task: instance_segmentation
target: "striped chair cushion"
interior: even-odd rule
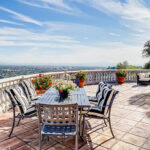
[[[109,106],[113,96],[114,90],[111,88],[106,87],[104,88],[103,89],[100,96],[99,97],[99,101],[98,105],[92,106],[89,110],[87,114],[88,115],[96,116],[103,117],[101,116],[106,116],[108,111]]]
[[[31,81],[29,80],[23,80],[23,82],[27,89],[30,96],[31,100],[36,99],[38,98],[34,87]]]
[[[89,97],[89,100],[94,102],[98,102],[98,98],[99,94],[105,86],[106,86],[108,85],[103,82],[100,82],[98,85],[98,90],[97,88],[96,96]]]
[[[100,95],[98,103],[99,108],[102,113],[102,114],[106,115],[108,108],[108,104],[109,106],[110,102],[112,99],[114,91],[112,88],[105,87],[102,92],[102,95]]]
[[[28,109],[30,106],[29,100],[28,100],[23,91],[21,87],[20,86],[16,86],[10,89],[10,90],[15,98],[17,102],[18,101],[21,105],[24,113],[26,113]]]
[[[32,100],[29,92],[26,86],[23,81],[20,81],[19,84],[19,86],[23,89],[24,93],[29,101],[30,104]]]

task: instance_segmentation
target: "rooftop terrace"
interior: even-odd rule
[[[100,150],[105,150],[109,149],[114,150],[150,150],[150,86],[137,86],[136,83],[125,83],[121,85],[115,84],[112,86],[116,89],[120,91],[116,98],[113,105],[112,110],[111,117],[112,123],[112,127],[116,138],[114,139],[111,138],[111,134],[109,128],[104,126],[103,120],[95,119],[90,119],[86,120],[86,137],[87,143],[82,143],[84,142],[79,141],[80,150],[93,150],[91,149]],[[8,139],[8,135],[11,124],[12,113],[8,112],[0,116],[0,149],[8,149],[27,150],[38,149],[38,132],[37,121],[36,117],[31,119],[24,119],[19,126],[15,128],[12,137]],[[67,150],[69,149],[57,143],[52,139],[50,137],[50,141],[43,143],[43,149],[50,150]],[[89,85],[84,87],[88,95],[92,97],[95,93],[98,85]],[[70,141],[66,143],[74,148],[74,140],[70,139]]]

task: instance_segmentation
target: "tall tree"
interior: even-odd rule
[[[144,44],[144,47],[142,53],[144,57],[150,57],[150,40],[148,41]]]

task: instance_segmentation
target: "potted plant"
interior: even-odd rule
[[[82,88],[83,88],[85,80],[87,77],[87,73],[82,71],[78,72],[76,75],[76,79],[79,79],[79,87]]]
[[[79,86],[79,80],[80,79],[76,78],[75,74],[74,77],[73,75],[71,79],[73,82],[74,83],[78,86]]]
[[[32,81],[32,82],[34,85],[35,89],[37,93],[37,94],[41,94],[45,93],[45,91],[49,89],[52,85],[52,77],[51,76],[47,76],[40,74],[39,75],[39,76],[34,78]]]
[[[53,87],[54,87],[59,91],[60,101],[61,101],[66,98],[67,98],[69,93],[74,90],[75,90],[75,83],[74,85],[72,81],[61,80],[57,80],[54,84]]]
[[[122,69],[121,70],[117,70],[116,73],[116,75],[118,83],[124,83],[126,75],[127,75],[127,71],[126,71]]]

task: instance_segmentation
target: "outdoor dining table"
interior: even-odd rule
[[[82,110],[85,108],[89,108],[91,106],[87,95],[84,88],[77,88],[77,90],[76,91],[72,91],[72,93],[67,97],[69,98],[67,98],[62,101],[60,101],[59,93],[55,88],[51,88],[47,90],[46,93],[43,94],[36,102],[36,104],[48,104],[53,105],[57,104],[55,105],[61,104],[59,105],[64,104],[62,105],[67,104],[72,104],[76,103],[78,104],[79,112],[79,134],[82,139],[83,139],[82,134],[83,136],[82,131]]]

